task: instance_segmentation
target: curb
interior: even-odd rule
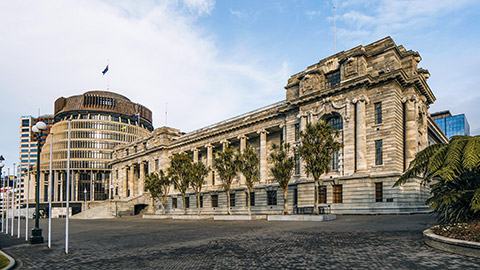
[[[0,249],[0,254],[1,254],[8,259],[10,263],[4,268],[3,269],[3,270],[7,270],[12,269],[15,265],[16,263],[14,259],[10,256],[1,250]]]
[[[423,232],[424,237],[424,241],[428,246],[445,251],[462,255],[473,257],[480,258],[480,243],[444,237],[437,235],[433,232],[433,227],[428,229]]]

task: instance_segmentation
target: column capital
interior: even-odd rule
[[[369,101],[368,97],[363,94],[360,95],[352,100],[352,103],[355,104],[358,102],[365,102],[367,105],[369,102]]]
[[[417,95],[413,94],[411,95],[410,95],[406,97],[402,98],[402,103],[405,103],[410,101],[411,102],[417,102],[419,101]]]
[[[262,130],[257,131],[257,134],[268,134],[269,133],[266,129],[262,129]]]
[[[236,137],[238,138],[236,139],[242,140],[240,139],[244,139],[248,140],[248,136],[244,135],[240,135]]]
[[[214,148],[214,146],[210,143],[209,143],[205,145],[205,148]]]

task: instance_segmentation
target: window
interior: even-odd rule
[[[231,193],[230,196],[230,207],[235,207],[235,193]]]
[[[327,202],[327,187],[325,186],[319,186],[318,189],[318,203],[321,204],[326,204]]]
[[[300,159],[300,155],[296,153],[295,156],[295,174],[298,175],[300,174],[300,165],[301,167]]]
[[[331,171],[338,171],[339,167],[339,152],[337,151],[333,153],[332,156],[330,164],[330,167]]]
[[[185,196],[185,207],[188,208],[189,208],[190,204],[189,200],[190,201],[189,199],[191,198],[189,196]]]
[[[155,170],[158,171],[159,169],[159,159],[156,159],[155,162]]]
[[[382,122],[382,106],[381,102],[379,102],[374,104],[375,108],[375,124],[381,124]]]
[[[177,208],[177,198],[172,198],[172,208],[175,209]]]
[[[215,195],[211,195],[211,201],[212,207],[218,207],[218,196],[216,193]]]
[[[22,127],[29,127],[30,126],[30,122],[29,119],[25,119],[23,120],[22,121]]]
[[[375,201],[378,202],[382,202],[383,200],[383,184],[382,182],[379,182],[375,183]]]
[[[251,192],[250,195],[250,204],[251,206],[255,206],[255,192]]]
[[[333,87],[339,84],[340,84],[340,71],[336,71],[332,73],[326,75],[327,87]]]
[[[295,139],[297,141],[301,140],[300,139],[300,127],[299,123],[298,123],[294,125]]]
[[[277,205],[277,191],[267,191],[267,205]]]
[[[333,203],[342,203],[342,185],[334,185],[333,188]]]
[[[342,117],[340,115],[336,114],[337,115],[331,116],[332,117],[328,118],[328,121],[327,121],[333,130],[342,130],[343,128],[343,124]]]
[[[383,144],[382,140],[376,140],[375,143],[375,164],[378,165],[382,165],[383,163]]]
[[[212,171],[212,185],[215,185],[215,171]]]
[[[203,208],[203,196],[200,196],[200,208]],[[198,208],[198,205],[197,206]]]

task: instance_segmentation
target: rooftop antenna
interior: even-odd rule
[[[334,34],[334,55],[336,52],[336,32],[335,17],[335,4],[333,7],[333,18]]]

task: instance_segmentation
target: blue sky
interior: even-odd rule
[[[168,125],[187,132],[281,100],[285,98],[284,87],[289,76],[334,53],[333,24],[333,6],[336,6],[337,51],[345,50],[391,36],[397,44],[420,53],[423,59],[419,66],[430,70],[431,76],[428,82],[437,98],[429,112],[449,109],[453,114],[466,113],[473,134],[480,134],[480,96],[477,66],[480,61],[478,50],[480,42],[480,2],[472,0],[413,0],[293,1],[224,1],[202,0],[136,1],[93,0],[79,1],[0,1],[0,112],[4,119],[0,139],[0,154],[4,155],[8,167],[18,160],[20,116],[52,113],[54,101],[61,96],[77,95],[89,90],[106,88],[106,78],[101,73],[110,58],[110,89],[152,109],[155,128],[165,125],[165,109],[168,102]]]

